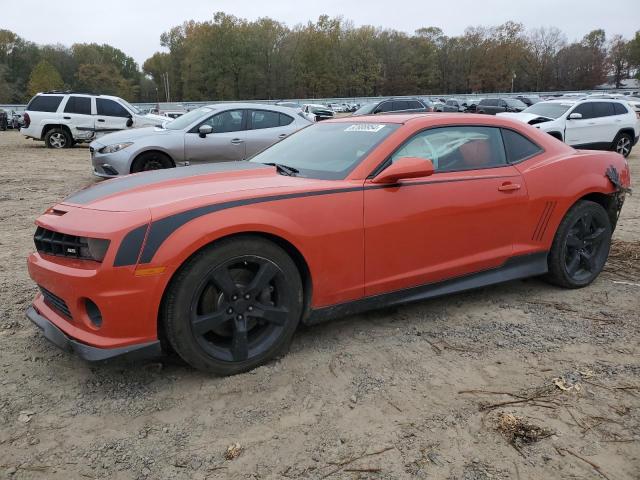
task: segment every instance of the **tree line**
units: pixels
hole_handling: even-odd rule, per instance
[[[461,36],[448,36],[438,27],[421,28],[412,34],[369,26],[355,27],[353,23],[340,17],[321,16],[317,21],[290,27],[269,17],[251,21],[217,11],[211,20],[202,22],[188,21],[162,34],[159,41],[166,51],[154,53],[141,67],[123,51],[106,44],[37,45],[7,30],[0,30],[0,103],[25,102],[36,92],[53,89],[72,89],[118,95],[130,101],[153,102],[167,98],[167,86],[173,101],[342,97],[493,92],[591,89],[611,79],[618,87],[625,78],[640,74],[640,30],[630,40],[616,34],[608,38],[603,30],[592,30],[579,41],[569,42],[562,31],[552,26],[528,30],[520,23],[510,22],[490,27],[468,27]]]

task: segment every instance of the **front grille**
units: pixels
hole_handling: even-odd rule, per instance
[[[43,295],[45,303],[52,308],[53,308],[71,320],[71,314],[67,305],[65,301],[51,292],[39,285],[39,288]]]
[[[89,255],[87,242],[86,238],[60,233],[38,226],[34,238],[35,245],[38,252],[51,255],[77,258],[92,259]]]

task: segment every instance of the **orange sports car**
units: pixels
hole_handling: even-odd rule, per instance
[[[196,368],[220,374],[233,374],[258,366],[286,350],[299,323],[313,323],[374,308],[405,303],[525,277],[542,275],[555,284],[569,288],[585,287],[596,278],[608,258],[611,236],[631,180],[627,161],[617,153],[575,150],[533,127],[503,118],[460,114],[407,114],[337,119],[310,126],[259,153],[249,161],[213,164],[142,173],[104,182],[75,193],[36,219],[35,251],[28,259],[29,274],[40,290],[27,314],[52,342],[92,361],[124,354],[157,354],[164,348],[171,349]]]

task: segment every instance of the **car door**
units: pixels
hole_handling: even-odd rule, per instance
[[[598,137],[598,128],[597,123],[594,117],[595,113],[593,107],[594,102],[591,101],[578,104],[566,114],[565,137],[565,143],[574,146],[586,146],[597,141],[593,139]],[[570,118],[573,113],[581,114],[581,118],[574,119]]]
[[[248,110],[248,128],[245,134],[245,154],[246,158],[250,157],[277,142],[285,138],[296,130],[292,124],[295,120],[292,116],[279,112],[263,109]]]
[[[596,123],[596,127],[594,130],[594,135],[593,142],[599,144],[595,147],[602,148],[608,148],[615,138],[620,128],[621,118],[615,114],[614,102],[603,101],[593,102],[593,116]]]
[[[67,101],[63,108],[63,119],[65,124],[69,126],[74,139],[90,139],[94,137],[95,125],[95,117],[92,113],[92,99],[90,96],[70,95],[67,99]]]
[[[126,129],[131,118],[131,113],[119,103],[111,99],[96,97],[96,121],[95,125],[96,137],[104,134]]]
[[[365,294],[369,296],[439,281],[500,266],[512,255],[514,238],[513,231],[522,219],[527,201],[526,189],[518,169],[507,164],[500,129],[491,127],[471,126],[453,127],[430,128],[413,136],[390,157],[389,162],[401,157],[418,157],[432,160],[436,171],[432,176],[403,181],[396,185],[386,186],[368,183],[364,192],[365,264]]]
[[[215,162],[237,161],[246,158],[245,150],[246,120],[246,110],[242,109],[228,110],[214,114],[187,132],[184,139],[185,147],[185,160],[192,164]],[[203,125],[208,125],[212,127],[212,133],[201,136],[198,128]]]

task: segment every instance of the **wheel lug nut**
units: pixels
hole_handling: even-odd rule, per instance
[[[227,312],[228,314],[232,314],[233,312],[233,308],[229,307],[227,310]]]
[[[241,314],[240,313],[237,317],[238,320],[242,320],[243,319],[243,315]]]
[[[250,298],[250,293],[249,295],[248,293],[244,295],[244,298],[247,300],[251,299]]]
[[[232,298],[233,301],[235,301],[239,298],[238,297],[237,295],[233,295]]]
[[[249,306],[248,309],[248,311],[253,311],[253,306]]]

